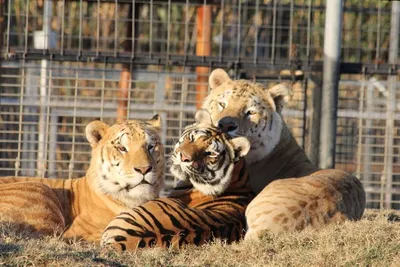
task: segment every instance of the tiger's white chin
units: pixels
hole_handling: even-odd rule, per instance
[[[230,164],[230,165],[227,171],[223,177],[221,174],[221,177],[218,176],[212,181],[209,182],[211,183],[215,181],[219,182],[216,184],[200,183],[190,179],[190,181],[197,190],[198,190],[205,195],[213,196],[217,196],[221,194],[226,190],[229,185],[231,181],[232,176],[232,172],[234,168],[234,164]]]
[[[116,193],[112,193],[111,197],[116,200],[123,203],[126,207],[131,208],[141,205],[151,200],[153,200],[157,198],[158,197],[161,190],[161,186],[158,185],[154,186],[149,185],[145,184],[147,185],[138,185],[135,189],[128,191],[130,192],[122,191]]]
[[[212,196],[217,196],[223,193],[227,187],[229,183],[229,181],[223,184],[221,183],[217,185],[204,184],[198,183],[191,181],[194,187],[199,190],[199,191],[205,195]]]
[[[138,206],[143,204],[158,197],[164,185],[163,181],[158,181],[156,174],[148,173],[145,180],[149,183],[141,183],[142,177],[136,179],[134,178],[128,178],[120,177],[115,180],[100,180],[95,182],[94,185],[95,191],[100,195],[106,195],[119,202],[123,203],[126,207],[130,208]],[[115,181],[118,181],[117,185]],[[124,189],[128,186],[128,189]]]

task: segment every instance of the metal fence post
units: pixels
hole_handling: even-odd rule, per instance
[[[326,9],[324,48],[323,80],[322,99],[321,127],[320,144],[320,151],[319,166],[322,168],[333,168],[335,163],[336,128],[337,121],[338,84],[340,76],[340,58],[341,40],[343,0],[327,0]]]
[[[388,90],[389,94],[387,100],[387,111],[385,143],[383,180],[385,188],[385,194],[384,207],[390,210],[392,201],[393,177],[393,150],[395,122],[394,116],[396,108],[396,75],[390,75],[388,79]],[[400,2],[396,1],[392,1],[391,22],[390,40],[389,53],[389,64],[397,64],[400,24]]]

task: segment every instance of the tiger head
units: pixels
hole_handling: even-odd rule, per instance
[[[164,149],[159,136],[161,122],[159,116],[157,115],[147,121],[142,121],[132,120],[120,122],[110,126],[100,121],[94,121],[88,124],[86,128],[86,136],[92,148],[92,157],[89,169],[87,173],[87,179],[95,191],[101,195],[107,195],[119,202],[129,207],[137,206],[157,197],[164,184]]]
[[[204,101],[202,108],[207,110],[210,113],[213,124],[221,130],[233,136],[246,136],[249,140],[251,144],[251,148],[246,157],[247,165],[267,157],[266,156],[274,149],[281,139],[281,135],[283,126],[283,120],[280,114],[284,105],[288,101],[289,95],[289,90],[284,84],[279,84],[269,89],[265,88],[262,84],[251,82],[247,80],[231,80],[226,72],[221,69],[216,69],[210,74],[209,81],[211,91]]]
[[[240,137],[232,138],[212,125],[210,115],[206,110],[201,110],[196,113],[196,123],[187,127],[183,133],[175,146],[171,156],[172,164],[170,169],[172,174],[178,179],[191,182],[195,188],[205,195],[219,195],[225,191],[231,182],[233,170],[236,162],[247,154],[250,148],[250,144],[245,137]]]

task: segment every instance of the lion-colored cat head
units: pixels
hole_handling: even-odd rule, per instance
[[[159,134],[161,123],[160,118],[157,114],[151,120],[145,121],[130,120],[117,123],[111,126],[99,121],[94,121],[88,124],[86,128],[86,136],[92,148],[92,158],[87,177],[91,182],[97,192],[104,195],[108,195],[114,199],[123,203],[129,207],[140,205],[158,196],[164,184],[164,149]]]
[[[251,144],[251,148],[246,158],[246,162],[249,164],[265,158],[275,147],[280,142],[283,124],[283,120],[280,114],[289,97],[289,90],[284,84],[279,84],[269,89],[265,88],[262,84],[256,83],[246,80],[231,80],[226,72],[221,69],[216,69],[210,74],[209,81],[211,91],[204,101],[202,108],[207,110],[211,115],[213,124],[232,136],[244,136],[248,138]]]

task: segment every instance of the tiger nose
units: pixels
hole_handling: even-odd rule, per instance
[[[146,175],[148,173],[152,170],[152,166],[146,166],[144,167],[140,167],[138,168],[134,167],[134,170],[142,174],[142,175]]]
[[[224,117],[218,121],[218,127],[221,131],[226,133],[233,132],[238,128],[238,125],[237,121],[233,118],[229,117]]]
[[[181,151],[180,153],[181,161],[184,162],[191,162],[192,160],[192,158],[189,154],[189,156],[185,154],[185,153]]]

